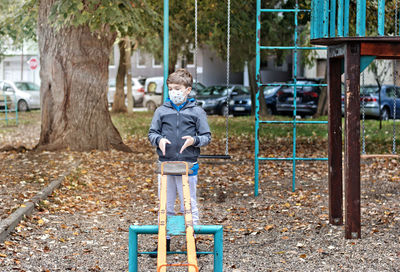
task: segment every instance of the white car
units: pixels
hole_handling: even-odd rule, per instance
[[[27,111],[33,109],[40,109],[40,86],[35,83],[26,81],[10,81],[6,80],[4,81],[0,81],[0,89],[7,93],[14,101],[18,108],[18,111]]]
[[[163,87],[164,83],[163,81],[163,77],[151,77],[146,79],[145,86],[145,92],[143,101],[143,105],[147,108],[148,111],[155,111],[156,108],[162,104],[162,99]],[[196,92],[195,87],[196,83],[193,83],[193,87],[191,92],[188,97],[194,97],[196,96]],[[197,84],[197,89],[201,90],[205,88],[205,86],[199,82]]]
[[[134,107],[139,105],[143,102],[144,92],[144,84],[146,79],[144,78],[132,78],[132,87],[133,105]],[[113,103],[116,90],[116,79],[114,78],[109,80],[109,88],[107,96],[108,96],[108,101],[111,106]],[[125,80],[125,84],[124,88],[125,98],[127,94],[126,78]],[[127,97],[125,100],[125,104],[127,105]]]

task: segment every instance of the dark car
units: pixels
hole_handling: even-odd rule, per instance
[[[214,85],[216,86],[211,86],[197,92],[196,96],[197,104],[201,106],[208,114],[214,114],[225,115],[228,113],[227,100],[229,94],[229,99],[233,99],[233,97],[243,95],[249,95],[250,91],[246,87],[239,85],[233,85],[228,87],[225,85]]]
[[[380,117],[384,120],[388,120],[389,118],[393,118],[394,108],[394,98],[396,98],[396,118],[400,118],[400,87],[396,87],[396,88],[392,85],[382,85],[380,89],[375,85],[360,86],[360,112],[362,115],[362,104],[364,99],[364,104],[365,116],[379,119]],[[344,114],[344,95],[342,95],[342,114]]]
[[[230,102],[230,110],[234,116],[249,115],[251,114],[251,96],[248,94],[245,95],[233,96]],[[263,92],[267,107],[268,110],[270,114],[275,114],[276,112],[276,95],[281,86],[266,86],[263,88]]]
[[[320,86],[296,86],[296,114],[302,116],[310,115],[314,115],[317,111],[319,98],[321,91]],[[287,86],[281,88],[277,93],[277,98],[276,109],[278,114],[292,114],[294,109],[294,86]],[[298,80],[296,84],[319,84],[319,81],[307,80]]]

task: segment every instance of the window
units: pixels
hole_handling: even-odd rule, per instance
[[[146,66],[146,54],[140,50],[138,50],[137,53],[137,67],[140,68],[145,68]]]
[[[15,82],[15,86],[20,90],[27,91],[39,91],[40,89],[40,87],[36,84],[29,82]]]
[[[195,66],[194,57],[194,53],[192,52],[190,52],[186,57],[187,66],[189,67],[193,67]]]
[[[321,78],[325,78],[326,68],[326,59],[317,59],[317,65],[316,70],[317,68],[317,73],[316,77]]]
[[[149,83],[147,88],[148,88],[147,92],[150,93],[155,93],[157,88],[157,86],[156,82],[151,82]]]
[[[152,65],[154,68],[158,68],[162,67],[162,62],[161,58],[159,58],[155,56],[154,55],[152,61]]]

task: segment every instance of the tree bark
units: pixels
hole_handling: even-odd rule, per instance
[[[119,133],[113,124],[108,110],[107,93],[109,55],[116,36],[105,27],[93,35],[87,26],[73,27],[66,27],[56,31],[48,21],[48,15],[55,0],[40,0],[39,5],[38,32],[41,68],[40,72],[41,80],[41,131],[39,143],[36,148],[40,150],[52,150],[69,149],[77,151],[89,151],[94,149],[107,150],[113,148],[124,151],[131,151],[129,147],[124,144]]]
[[[133,106],[132,87],[132,82],[131,55],[131,42],[129,37],[128,36],[124,39],[126,39],[126,49],[125,47],[126,52],[125,59],[126,57],[125,66],[126,64],[127,80],[127,95],[128,113],[131,114],[133,113]]]
[[[256,114],[255,113],[255,102],[257,90],[256,71],[256,66],[255,59],[254,59],[249,62],[248,70],[250,86],[251,91],[252,111],[252,115]],[[267,108],[267,107],[263,92],[261,91],[259,95],[259,103],[260,107],[259,111],[259,115],[264,117],[269,115]]]
[[[125,81],[124,81],[126,73],[125,56],[125,46],[126,44],[124,39],[120,40],[118,44],[120,56],[119,58],[119,62],[116,79],[116,90],[114,95],[114,99],[112,107],[112,112],[126,112],[127,108],[125,104],[125,96],[124,89]]]

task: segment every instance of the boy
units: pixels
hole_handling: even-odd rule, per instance
[[[169,99],[155,111],[148,135],[148,137],[152,145],[157,147],[157,152],[159,157],[159,161],[184,161],[193,163],[193,173],[189,175],[189,182],[192,214],[194,226],[199,223],[199,215],[196,198],[196,191],[198,166],[197,159],[200,153],[200,147],[209,144],[211,138],[211,134],[205,111],[197,105],[194,99],[187,99],[192,88],[193,80],[192,76],[186,69],[179,69],[168,76],[167,82],[169,93]],[[184,206],[181,176],[174,176],[168,175],[167,180],[167,215],[175,215],[174,208],[177,191],[180,199],[180,209],[183,214]],[[170,237],[167,237],[167,251],[170,251]],[[161,175],[158,175],[158,187],[160,191],[160,185]],[[157,254],[150,254],[150,257],[157,258]]]

